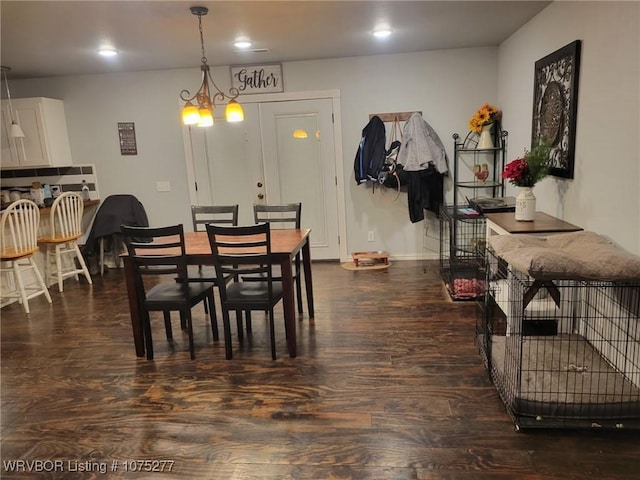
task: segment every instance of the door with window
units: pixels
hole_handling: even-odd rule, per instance
[[[273,204],[302,202],[302,227],[312,229],[311,239],[312,259],[339,259],[338,200],[332,99],[319,99],[253,103],[243,103],[245,122],[233,124],[218,120],[212,128],[191,127],[188,131],[188,141],[193,163],[192,174],[196,189],[192,193],[192,203],[202,205],[239,204],[239,224],[253,224],[253,203]]]

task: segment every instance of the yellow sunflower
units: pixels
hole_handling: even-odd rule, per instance
[[[492,122],[499,119],[501,111],[494,106],[486,103],[481,106],[469,121],[469,126],[472,131],[476,132],[480,132],[483,126]]]

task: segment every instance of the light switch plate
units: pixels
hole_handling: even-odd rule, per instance
[[[157,191],[160,192],[167,192],[171,191],[170,182],[168,181],[158,181],[157,183],[156,181]]]

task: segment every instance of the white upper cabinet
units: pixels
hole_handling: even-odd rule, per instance
[[[2,168],[20,168],[42,166],[65,166],[73,164],[68,134],[63,101],[49,98],[39,97],[35,98],[12,99],[14,115],[25,134],[24,138],[9,138],[8,134],[11,121],[8,101],[2,100],[1,133],[1,142]]]

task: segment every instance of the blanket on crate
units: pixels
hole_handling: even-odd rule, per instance
[[[603,236],[590,231],[582,231],[543,237],[522,234],[493,236],[489,238],[489,246],[497,256],[505,260],[513,268],[537,280],[581,280],[604,281],[625,281],[640,280],[640,257],[625,251]]]

